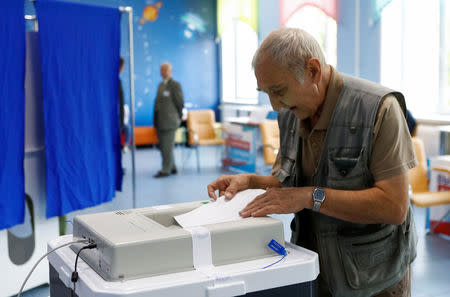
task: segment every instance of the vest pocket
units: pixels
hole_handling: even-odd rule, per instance
[[[359,236],[346,236],[338,235],[338,245],[347,282],[352,289],[362,289],[375,286],[376,285],[399,277],[402,273],[405,266],[404,263],[405,260],[403,256],[405,245],[404,235],[400,226],[392,225],[386,225],[384,228],[372,234]]]
[[[368,172],[366,156],[364,149],[360,147],[346,147],[342,148],[330,148],[328,152],[328,171],[327,186],[336,189],[360,189],[367,188],[368,185],[367,170]]]

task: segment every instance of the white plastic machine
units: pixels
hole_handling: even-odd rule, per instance
[[[58,249],[48,255],[50,270],[50,290],[51,296],[115,297],[170,297],[174,296],[193,297],[261,296],[282,297],[313,296],[315,280],[319,273],[319,263],[317,254],[292,244],[284,242],[283,225],[281,221],[269,217],[241,219],[237,214],[236,221],[223,222],[227,207],[231,206],[231,202],[213,203],[199,201],[186,203],[77,216],[74,220],[73,235],[61,236],[48,243],[48,250]],[[85,244],[75,244],[61,248],[57,248],[69,244],[80,237],[88,239],[96,244],[96,248],[81,250],[77,259],[77,254]],[[267,246],[274,239],[283,246],[276,253]],[[76,283],[71,282],[77,261],[78,279]],[[201,218],[201,225],[197,222],[189,224],[187,217]],[[206,209],[207,215],[198,215]],[[230,201],[240,201],[236,197]],[[185,228],[177,224],[178,220]],[[214,207],[220,212],[213,212]],[[178,216],[190,212],[189,215]]]
[[[184,229],[175,221],[174,217],[197,208],[206,202],[200,201],[138,209],[83,215],[75,217],[73,227],[73,236],[86,238],[97,244],[97,248],[83,251],[80,256],[94,270],[107,281],[117,281],[185,271],[194,270],[193,234]],[[216,266],[278,255],[268,247],[268,243],[273,239],[284,245],[283,225],[281,221],[268,217],[262,217],[223,223],[212,224],[203,226],[210,232],[212,264]],[[76,253],[82,245],[78,244],[71,246]]]

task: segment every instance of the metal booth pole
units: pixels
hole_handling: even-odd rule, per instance
[[[135,160],[135,139],[134,135],[135,125],[135,114],[134,81],[134,59],[133,36],[133,25],[132,21],[133,11],[132,7],[128,6],[124,7],[122,6],[118,8],[121,13],[128,13],[129,45],[130,60],[129,63],[130,87],[131,122],[131,139],[132,145],[131,149],[132,159],[132,188],[133,208],[136,208],[136,183]]]

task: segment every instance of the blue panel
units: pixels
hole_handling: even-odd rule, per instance
[[[379,21],[374,24],[372,24],[371,20],[373,12],[371,1],[361,1],[361,24],[360,34],[361,38],[360,45],[360,77],[376,82],[380,82],[380,53],[381,49],[380,45],[381,41],[381,22]]]
[[[120,189],[122,174],[118,114],[118,82],[120,31],[120,14],[118,9],[78,4],[49,1],[38,1],[36,6],[39,22],[39,33],[41,49],[43,81],[43,97],[47,170],[47,217],[63,215],[74,210],[92,206],[111,200],[115,196],[115,189]]]
[[[359,1],[360,5],[359,10],[359,45],[359,67],[358,71],[360,77],[379,83],[380,69],[380,21],[373,26],[370,21],[372,12],[371,1]],[[355,46],[357,39],[355,35],[356,17],[356,1],[338,1],[339,8],[338,29],[338,43],[337,47],[338,55],[338,71],[352,75],[355,75]]]
[[[2,46],[0,46],[0,63],[1,67],[0,76],[0,142],[2,146],[2,155],[0,159],[0,230],[24,222],[24,203],[25,199],[23,162],[24,158],[24,75],[25,53],[25,24],[23,15],[24,11],[24,1],[0,1],[0,38]]]
[[[337,34],[337,67],[338,71],[348,74],[353,75],[355,74],[355,1],[338,1],[338,9]]]
[[[258,17],[259,21],[258,28],[258,42],[261,43],[268,34],[272,31],[280,27],[280,7],[279,0],[266,0],[262,1],[258,1]],[[270,100],[267,94],[263,92],[258,92],[258,100],[260,105],[270,105]]]

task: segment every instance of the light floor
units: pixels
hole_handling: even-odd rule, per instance
[[[180,146],[175,149],[175,156],[179,174],[157,180],[152,177],[160,168],[160,154],[155,148],[141,148],[136,150],[136,207],[143,207],[208,199],[206,187],[210,182],[224,173],[219,165],[220,152],[217,148],[200,147],[201,165],[201,171],[197,172],[194,150]],[[426,235],[424,230],[425,220],[425,209],[414,208],[417,230],[419,235],[418,254],[412,266],[413,271],[412,278],[412,297],[450,297],[450,240],[436,235]],[[131,172],[131,151],[124,154],[123,165],[126,170],[123,191],[111,202],[95,207],[71,213],[66,217],[71,221],[75,215],[89,213],[133,208]],[[46,297],[50,295],[48,286],[44,285],[25,292],[22,296],[27,297]],[[290,237],[289,224],[292,215],[275,216],[284,222],[286,239]],[[257,164],[257,172],[268,172],[269,169],[262,164],[261,157]],[[72,233],[72,227],[68,223],[67,233]]]

